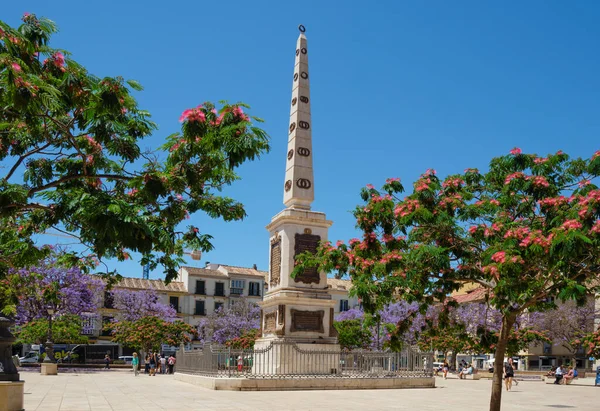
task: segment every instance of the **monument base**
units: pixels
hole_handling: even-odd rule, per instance
[[[20,411],[24,410],[24,381],[0,381],[0,411]]]
[[[371,389],[394,389],[435,388],[435,377],[387,378],[304,378],[300,379],[286,378],[253,379],[245,378],[217,378],[176,372],[174,376],[176,380],[199,386],[207,389],[237,391],[282,391],[305,390],[348,390]]]
[[[328,375],[341,373],[340,364],[340,356],[341,350],[339,344],[325,343],[303,343],[299,342],[293,343],[287,342],[274,338],[260,338],[254,344],[254,357],[252,371],[253,375],[308,375]]]
[[[41,375],[57,375],[57,371],[58,365],[55,363],[43,363],[42,361],[41,366]]]

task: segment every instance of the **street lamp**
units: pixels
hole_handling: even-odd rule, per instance
[[[45,351],[46,355],[43,362],[46,363],[53,363],[54,361],[53,349],[52,336],[52,317],[55,312],[54,308],[52,306],[48,306],[47,310],[49,323],[47,338],[45,345]]]

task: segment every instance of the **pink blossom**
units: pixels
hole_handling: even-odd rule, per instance
[[[580,229],[582,226],[581,222],[573,219],[572,220],[568,220],[563,223],[561,227],[566,230],[569,231],[575,229]]]
[[[374,189],[374,186],[372,184],[368,184],[365,186],[369,189]]]
[[[506,253],[503,251],[499,251],[492,255],[491,259],[496,262],[500,263],[504,263],[506,258]]]
[[[579,180],[578,184],[580,188],[582,188],[592,183],[589,180],[585,179],[584,179],[580,181]]]
[[[468,231],[469,231],[470,234],[475,234],[478,228],[477,226],[471,226]]]
[[[597,234],[600,234],[600,219],[596,220],[590,231]]]
[[[592,161],[599,157],[600,157],[600,150],[596,151],[592,156],[591,159]]]
[[[511,150],[510,149],[510,154],[515,155],[515,156],[518,155],[522,154],[522,150],[520,148],[516,147]]]
[[[400,182],[400,178],[388,178],[387,180],[386,178],[386,183],[389,184],[393,183],[394,182]]]
[[[21,66],[17,63],[12,63],[11,65],[14,71],[19,72],[21,71]]]
[[[183,110],[185,111],[182,114],[179,119],[182,123],[187,120],[189,122],[204,122],[206,118],[205,113],[200,109],[201,105],[197,108]]]
[[[505,179],[505,180],[504,184],[506,185],[510,184],[511,181],[517,178],[523,178],[524,176],[525,175],[521,172],[514,172],[516,173],[509,174]]]
[[[533,160],[535,164],[542,164],[548,161],[548,158],[546,158],[538,157]]]

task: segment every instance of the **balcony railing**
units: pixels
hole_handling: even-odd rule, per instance
[[[230,295],[242,295],[244,290],[243,288],[230,288]]]
[[[201,316],[206,316],[206,309],[200,310],[196,309],[194,312],[194,315]]]
[[[206,294],[205,289],[206,288],[196,288],[195,293],[197,295],[204,295]]]

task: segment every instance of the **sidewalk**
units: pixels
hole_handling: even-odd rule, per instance
[[[491,384],[489,380],[478,381],[436,378],[436,389],[411,389],[391,390],[252,392],[214,391],[176,381],[169,375],[159,375],[152,377],[141,374],[135,378],[131,372],[64,373],[57,376],[42,376],[36,373],[25,372],[20,375],[25,382],[25,410],[30,411],[106,411],[113,410],[134,411],[145,410],[149,411],[170,410],[176,411],[211,410],[342,410],[346,411],[385,410],[437,411],[441,410],[484,411],[488,408]],[[600,388],[589,386],[559,386],[523,381],[510,392],[503,391],[503,409],[507,411],[540,411],[567,407],[574,410],[597,411],[600,397]]]

